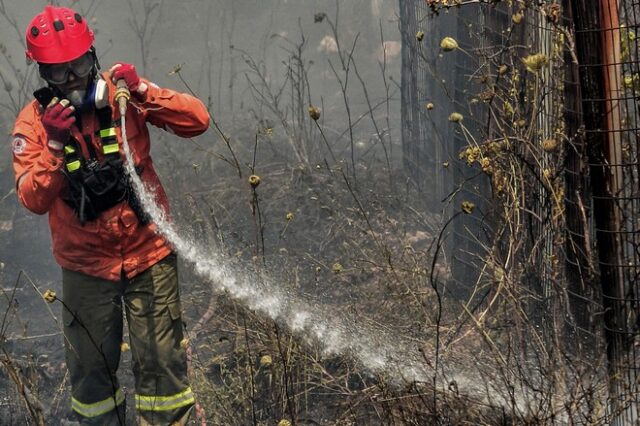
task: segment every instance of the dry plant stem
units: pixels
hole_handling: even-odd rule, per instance
[[[266,264],[265,251],[265,246],[264,227],[257,188],[251,185],[251,192],[252,198],[251,203],[251,209],[254,222],[256,239],[256,255],[261,254],[263,264]],[[254,162],[251,167],[251,173],[255,175],[255,165],[257,146],[257,134],[254,149]]]
[[[364,207],[352,188],[348,178],[342,169],[339,170],[349,191],[356,203],[360,212],[365,220],[369,231],[373,237],[380,252],[385,260],[386,263],[390,268],[398,282],[402,283],[410,294],[414,297],[419,306],[422,306],[426,316],[426,308],[420,301],[415,293],[406,285],[405,281],[400,279],[398,276],[392,261],[391,255],[387,247],[381,243],[369,219]],[[329,143],[325,135],[321,126],[315,121],[317,127],[321,134],[321,136],[334,160],[335,162],[335,156],[334,156]],[[333,175],[331,168],[328,168],[331,174]]]
[[[504,355],[500,352],[498,348],[484,328],[484,327],[475,317],[472,312],[469,311],[465,304],[459,304],[464,310],[467,315],[469,315],[472,320],[477,328],[481,333],[484,338],[489,344],[489,345],[492,350],[497,356],[501,363],[504,368],[508,369],[509,367],[507,361],[504,357]]]
[[[340,38],[338,34],[339,8],[339,0],[336,0],[336,5],[335,24],[328,16],[326,19],[331,28],[338,52],[342,72],[344,73],[344,81],[340,76],[330,60],[328,62],[340,86],[348,121],[348,127],[350,138],[352,177],[357,186],[357,177],[355,163],[355,150],[353,134],[353,126],[351,114],[351,108],[347,96],[348,89],[350,66],[353,60],[353,54],[358,40],[359,34],[356,35],[352,47],[345,59],[345,52],[342,51],[340,44]]]
[[[60,402],[62,401],[62,396],[67,386],[67,382],[69,377],[69,373],[68,369],[64,372],[64,376],[60,382],[60,383],[52,401],[51,400],[50,407],[49,411],[46,417],[49,418],[53,413],[57,413],[59,409]]]
[[[390,102],[391,98],[390,91],[390,87],[388,82],[386,73],[387,65],[387,61],[386,50],[384,47],[384,35],[382,27],[382,22],[380,18],[378,21],[379,26],[380,40],[382,49],[383,57],[383,61],[379,64],[383,83],[385,90],[385,97],[384,102],[386,106],[386,120],[388,136],[389,148],[389,157],[393,158],[393,146],[391,134],[390,109]],[[372,110],[371,106],[369,109]]]
[[[294,400],[293,402],[290,393],[289,386],[291,382],[288,366],[288,354],[285,353],[282,347],[281,336],[278,325],[274,323],[274,330],[276,335],[277,343],[278,350],[282,361],[283,369],[283,377],[286,399],[286,403],[288,412],[291,419],[292,426],[296,426],[296,418],[294,414],[295,413],[293,405],[294,405]]]
[[[194,338],[197,338],[199,333],[201,332],[205,324],[212,318],[215,313],[217,303],[212,290],[212,295],[211,295],[207,309],[201,316],[196,323],[192,329],[191,332]],[[213,291],[213,284],[211,287]]]
[[[16,116],[19,112],[27,100],[31,98],[33,75],[37,67],[27,67],[26,73],[22,74],[15,64],[15,60],[12,59],[5,49],[0,49],[2,55],[11,71],[11,75],[15,77],[17,81],[18,91],[18,96],[16,100],[9,89],[5,91],[11,100],[12,105],[0,104],[2,106],[6,108]],[[6,8],[4,0],[0,0],[0,15],[6,20],[9,25],[18,36],[17,39],[23,48],[26,48],[23,32],[16,19],[10,16]],[[3,75],[2,80],[5,82]]]
[[[24,383],[21,377],[19,370],[15,367],[11,357],[4,347],[5,335],[6,331],[5,326],[8,326],[7,320],[8,314],[11,309],[15,294],[20,281],[20,277],[23,271],[20,271],[17,278],[10,297],[3,291],[9,302],[3,317],[2,325],[0,327],[0,346],[5,356],[0,359],[6,370],[8,375],[17,387],[18,391],[30,414],[38,426],[45,425],[42,406]]]
[[[137,38],[141,55],[142,65],[142,71],[146,76],[148,56],[148,48],[159,23],[162,21],[162,7],[165,0],[158,0],[157,2],[153,0],[142,0],[142,13],[137,13],[133,5],[132,0],[127,0],[130,10],[132,18],[129,19],[129,23]],[[151,22],[153,12],[158,8],[158,12],[154,22]]]
[[[2,287],[2,292],[6,299],[8,304],[4,314],[2,322],[0,325],[0,341],[3,342],[6,337],[6,331],[5,327],[8,327],[7,318],[12,307],[14,300],[15,294],[17,290],[20,280],[21,275],[24,274],[22,270],[18,272],[18,276],[12,290],[10,298]]]
[[[353,120],[352,125],[355,128],[364,118],[370,116],[369,111],[366,111],[358,116],[357,118]],[[349,131],[348,127],[339,134],[337,130],[331,129],[327,127],[329,129],[334,131],[337,135],[333,143],[338,143],[341,139],[347,135]],[[382,100],[374,104],[371,109],[374,112],[387,103],[387,100]],[[394,96],[389,96],[389,101],[392,97]],[[398,92],[395,90],[394,94]],[[322,109],[324,111],[324,104]]]
[[[72,4],[68,7],[74,8],[78,8],[81,12],[82,16],[91,16],[96,13],[96,12],[100,5],[105,3],[98,1],[100,0],[91,0],[91,2],[88,6],[84,7],[83,7],[78,4],[80,0],[72,0]]]
[[[2,348],[2,352],[4,353],[4,357],[0,358],[0,361],[6,369],[7,373],[16,386],[19,393],[28,410],[30,415],[38,426],[45,426],[44,410],[41,404],[24,383],[21,377],[19,370],[14,365],[10,356],[7,352],[5,348]]]
[[[253,425],[257,426],[257,421],[255,407],[255,385],[253,363],[253,358],[251,354],[251,350],[248,335],[248,330],[246,322],[246,315],[242,315],[243,323],[244,330],[245,340],[247,351],[247,364],[249,365],[250,379],[250,384],[251,396],[250,401],[252,416]]]
[[[224,142],[231,154],[234,162],[234,165],[238,173],[239,178],[242,178],[242,170],[239,163],[234,151],[231,147],[230,140],[223,132],[209,110],[208,109],[210,120],[210,125],[209,127],[214,129],[216,133]],[[177,70],[175,73],[181,81],[185,86],[191,95],[197,98],[197,96],[190,86],[185,80],[182,76],[180,70]]]
[[[384,136],[381,131],[373,114],[373,109],[367,88],[365,83],[363,79],[358,70],[355,60],[353,64],[355,74],[361,84],[367,105],[370,118],[376,132],[377,137],[380,142],[383,149],[388,170],[388,175],[391,187],[393,188],[392,176],[391,171],[391,167],[389,155],[387,148],[384,143]]]
[[[355,193],[346,175],[342,169],[341,171],[342,177],[349,191],[357,205],[360,212],[364,219],[367,224],[369,231],[374,239],[375,243],[386,262],[394,273],[395,269],[388,248],[380,240],[370,221],[368,216],[360,200]]]
[[[525,320],[525,323],[532,323],[522,306],[517,296],[511,289],[518,288],[511,278],[506,272],[504,275],[505,284],[499,287],[498,292],[502,287],[512,302],[516,312]],[[509,258],[512,254],[522,250],[516,245],[516,241],[511,238],[507,252],[506,265],[499,265],[504,271],[508,271],[512,266],[508,264]],[[538,345],[538,350],[542,352],[547,359],[550,355],[547,353],[543,339],[535,330],[531,330],[534,340]],[[483,324],[485,315],[488,313],[492,304],[498,300],[495,294],[491,301],[478,319],[474,315],[473,320],[478,324]],[[479,240],[475,238],[474,242],[482,247],[485,252],[490,252],[490,248]],[[496,259],[491,258],[487,263],[497,263]],[[465,312],[472,313],[468,309],[467,305],[464,304]],[[512,235],[516,235],[521,231],[510,231]],[[499,240],[499,233],[497,233],[496,240]],[[529,262],[533,262],[532,258]]]
[[[17,39],[22,46],[26,48],[24,40],[24,35],[22,30],[16,19],[9,16],[4,0],[0,0],[0,15],[2,15],[9,24],[9,25],[16,33]]]
[[[310,84],[307,70],[303,55],[306,44],[306,40],[300,19],[297,24],[300,28],[301,41],[293,42],[285,36],[277,35],[293,47],[284,49],[289,55],[286,65],[286,73],[283,83],[278,87],[272,87],[271,81],[265,74],[264,66],[258,65],[249,54],[240,49],[236,49],[244,54],[245,60],[251,72],[259,79],[255,84],[248,75],[245,75],[248,84],[251,89],[254,100],[259,104],[266,107],[276,116],[285,132],[288,143],[296,156],[296,160],[311,172],[311,152],[316,148],[311,136],[313,126],[309,121],[307,109],[311,102]],[[289,104],[282,107],[283,100],[288,92]]]
[[[322,139],[324,142],[329,152],[334,163],[335,164],[339,163],[338,162],[328,141],[324,133],[323,129],[318,122],[319,121],[314,121],[315,124],[319,131],[320,131]],[[328,167],[328,170],[333,174],[332,168]]]
[[[442,317],[442,298],[438,288],[437,277],[435,277],[436,265],[438,257],[442,244],[444,234],[448,226],[461,212],[458,211],[446,222],[439,233],[436,243],[434,255],[432,260],[430,274],[429,278],[430,284],[436,295],[437,303],[437,308],[435,325],[436,329],[435,341],[434,366],[434,372],[432,380],[433,386],[433,406],[434,415],[437,415],[437,407],[438,403],[437,398],[437,376],[439,367],[440,345],[440,329]],[[422,351],[423,357],[426,358],[426,354]]]
[[[587,254],[587,259],[589,266],[590,274],[596,274],[596,267],[593,262],[594,258],[591,247],[591,242],[589,230],[589,223],[587,219],[587,216],[580,192],[576,189],[575,193],[580,213],[584,231],[583,230],[584,240],[584,248]]]
[[[57,317],[54,313],[49,304],[45,302],[43,295],[40,290],[35,283],[31,278],[26,272],[21,270],[18,276],[18,281],[23,274],[27,280],[38,295],[39,295],[40,299],[47,309],[51,317],[54,321],[59,329],[62,327]],[[64,338],[66,342],[70,343],[67,337],[63,334]],[[74,348],[69,343],[69,346],[75,353],[75,348]]]

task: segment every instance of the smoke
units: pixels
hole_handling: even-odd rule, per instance
[[[317,48],[318,51],[326,53],[336,53],[338,52],[338,48],[337,43],[334,37],[327,35],[321,39]]]
[[[372,0],[371,3],[371,14],[376,17],[380,17],[381,13],[382,4],[382,0]]]

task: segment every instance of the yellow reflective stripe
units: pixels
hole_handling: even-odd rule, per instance
[[[103,145],[103,153],[105,154],[109,154],[114,153],[119,151],[119,146],[117,143],[113,143],[115,144]]]
[[[110,128],[108,129],[104,129],[100,130],[99,135],[102,138],[116,136],[116,129],[114,128]]]
[[[112,396],[96,403],[88,404],[83,403],[72,397],[72,409],[84,417],[96,417],[106,413],[114,409],[118,405],[122,404],[124,402],[125,398],[124,394],[121,389],[118,389],[115,394],[115,398]]]
[[[150,411],[165,411],[172,410],[195,403],[194,396],[190,387],[184,391],[171,396],[151,396],[135,395],[136,409]]]
[[[70,154],[74,153],[75,151],[74,147],[70,145],[66,145],[64,148],[65,153]]]
[[[81,164],[79,160],[74,160],[76,161],[69,162],[66,166],[68,171],[71,172],[78,170],[80,168]]]

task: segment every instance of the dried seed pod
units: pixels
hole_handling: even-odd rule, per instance
[[[461,204],[461,208],[464,213],[467,214],[471,214],[473,211],[475,207],[475,204],[469,201],[463,201]]]
[[[343,266],[339,263],[335,263],[332,267],[332,271],[336,274],[337,274],[343,271]]]
[[[549,22],[556,24],[558,24],[560,20],[561,16],[561,8],[559,4],[555,3],[552,3],[545,6],[546,18]]]
[[[459,46],[457,42],[454,38],[450,37],[444,37],[441,42],[440,46],[443,51],[448,52],[455,50],[459,48]]]
[[[434,108],[434,104],[431,102],[430,102],[426,104],[425,107],[428,110],[432,110]]]
[[[50,290],[46,290],[46,291],[43,295],[44,300],[48,303],[52,303],[57,299],[56,292],[52,290],[48,289]]]
[[[550,153],[556,151],[559,145],[557,139],[553,138],[548,138],[550,139],[545,139],[542,143],[542,147],[545,152]]]
[[[289,221],[293,220],[294,216],[294,213],[290,212],[289,211],[286,215],[286,220]]]
[[[512,22],[515,24],[519,24],[522,20],[524,18],[524,14],[520,11],[512,15]]]
[[[174,75],[180,72],[182,68],[183,64],[178,64],[167,74],[172,75]]]
[[[187,349],[187,346],[188,348],[190,342],[188,338],[185,338],[180,341],[180,347],[183,349]]]
[[[277,426],[291,426],[291,422],[289,420],[283,419],[279,421]]]
[[[257,175],[251,175],[249,178],[249,182],[252,187],[255,188],[261,183],[261,178]]]
[[[265,367],[269,367],[272,363],[272,357],[269,355],[264,355],[259,359],[260,366]]]
[[[320,118],[321,114],[321,110],[318,107],[311,105],[308,107],[308,111],[310,118],[316,121]]]
[[[463,119],[463,115],[457,112],[452,112],[454,113],[451,113],[448,119],[449,119],[449,121],[457,123],[461,122]]]
[[[509,69],[509,67],[505,64],[504,64],[499,67],[498,72],[501,75],[503,75],[507,73]]]
[[[424,39],[425,34],[424,31],[420,30],[418,31],[417,31],[415,36],[417,41],[420,42]]]
[[[487,157],[483,157],[480,161],[481,168],[486,172],[491,166],[491,160]]]
[[[129,344],[125,342],[121,342],[120,349],[120,350],[122,353],[127,352],[131,349],[130,348]]]
[[[538,54],[534,54],[524,57],[522,61],[528,71],[535,72],[539,71],[549,63],[547,56],[541,53],[536,53]]]

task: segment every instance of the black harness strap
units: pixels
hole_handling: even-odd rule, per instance
[[[88,160],[83,157],[78,141],[72,138],[65,147],[65,173],[68,179],[70,191],[69,198],[65,201],[75,210],[81,223],[94,220],[98,217],[100,213],[126,200],[142,224],[146,224],[149,220],[131,186],[130,180],[125,172],[117,138],[115,124],[112,119],[112,110],[110,106],[95,111],[100,129],[95,134],[100,137],[103,160],[99,160],[90,135],[84,135],[84,140],[89,156]],[[142,167],[135,167],[138,174],[142,172]]]

